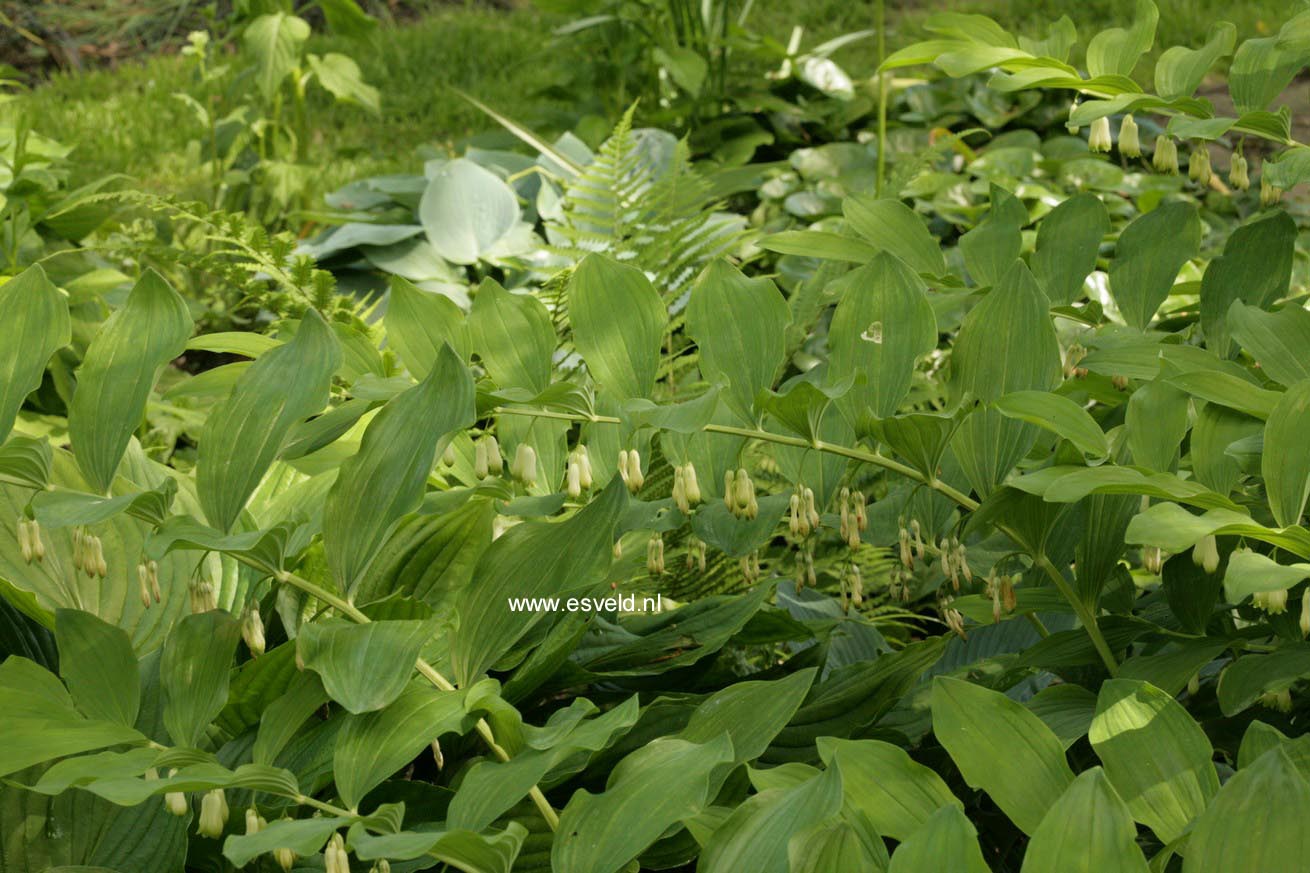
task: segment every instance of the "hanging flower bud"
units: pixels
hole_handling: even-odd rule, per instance
[[[590,490],[593,485],[593,474],[588,451],[586,446],[579,445],[575,450],[575,454],[579,465],[580,477],[580,484],[583,490]]]
[[[1071,104],[1069,110],[1069,119],[1066,123],[1066,128],[1070,135],[1076,136],[1080,131],[1080,126],[1072,122],[1072,118],[1079,105],[1078,101],[1075,99]]]
[[[488,450],[487,439],[480,439],[475,442],[475,449],[474,472],[476,478],[480,480],[487,478],[489,473]]]
[[[803,498],[807,520],[811,529],[818,530],[821,526],[821,518],[817,510],[814,492],[811,488],[806,487],[803,492]]]
[[[697,475],[694,465],[689,461],[682,467],[685,496],[689,505],[694,506],[698,504],[702,501],[702,493],[699,487]]]
[[[324,851],[325,869],[326,873],[349,873],[349,864],[348,857],[343,840],[339,833],[334,833]]]
[[[1164,557],[1160,548],[1152,546],[1147,546],[1142,549],[1142,561],[1143,567],[1149,575],[1157,576],[1161,574],[1164,561]]]
[[[1189,680],[1188,679],[1187,689],[1188,695],[1194,697],[1199,693],[1200,687],[1200,678],[1199,673],[1193,673]]]
[[[193,614],[200,614],[211,611],[217,608],[217,604],[214,589],[212,585],[207,578],[201,576],[193,580],[190,586],[190,606]]]
[[[1000,622],[1002,611],[1002,597],[1001,586],[997,585],[992,587],[992,612],[994,624]]]
[[[262,818],[254,807],[249,807],[245,813],[246,836],[257,834],[266,826],[266,822]]]
[[[640,456],[638,450],[634,448],[627,453],[628,475],[625,480],[631,492],[635,494],[641,490],[644,484],[644,476],[642,470]]]
[[[943,617],[946,624],[949,629],[962,639],[967,639],[967,635],[964,626],[964,622],[962,614],[954,608],[947,606],[944,610]]]
[[[1302,591],[1301,607],[1299,619],[1299,628],[1303,637],[1310,636],[1310,591]]]
[[[1007,577],[1001,582],[1002,599],[1007,613],[1012,613],[1017,607],[1017,595],[1010,579]]]
[[[430,746],[434,761],[438,771],[444,770],[444,755],[438,739],[433,739]]]
[[[627,487],[632,490],[630,479],[627,450],[620,450],[617,462],[617,471],[622,480]]]
[[[566,492],[568,497],[572,499],[578,499],[581,495],[582,491],[581,480],[581,468],[579,463],[575,458],[569,460],[567,465],[566,480]]]
[[[788,522],[790,535],[794,538],[801,538],[800,496],[794,492],[790,497],[789,502],[789,515]]]
[[[1153,156],[1153,166],[1156,171],[1169,174],[1178,174],[1178,162],[1177,145],[1167,136],[1162,134],[1156,137],[1155,150]]]
[[[149,573],[146,565],[143,563],[138,565],[137,569],[137,573],[139,584],[139,592],[143,607],[149,608],[152,603],[152,598],[149,580]]]
[[[202,800],[197,833],[208,838],[217,838],[222,836],[227,819],[227,809],[223,789],[214,789],[205,793]]]
[[[653,575],[661,575],[665,572],[664,553],[664,545],[662,535],[656,533],[648,540],[647,557],[647,570]]]
[[[31,543],[28,521],[24,518],[20,517],[17,524],[17,538],[21,554],[24,561],[29,564],[34,560],[35,553]]]
[[[381,859],[375,863],[371,870],[371,873],[392,873],[388,859]]]
[[[848,488],[844,487],[839,491],[838,507],[839,505],[839,534],[842,540],[848,541],[851,527],[851,515],[849,509],[849,503],[850,493]]]
[[[706,572],[707,554],[707,544],[699,540],[695,540],[696,549],[697,569],[700,573]]]
[[[724,480],[723,497],[725,506],[730,512],[734,512],[735,504],[735,472],[729,469],[724,472]]]
[[[443,453],[442,460],[443,464],[448,467],[453,467],[458,459],[456,448],[453,441],[447,445]]]
[[[247,606],[242,618],[241,630],[243,638],[252,656],[257,657],[264,653],[266,644],[262,620],[259,609],[251,605]]]
[[[1207,187],[1211,181],[1212,172],[1209,152],[1205,144],[1201,143],[1194,147],[1189,158],[1189,178],[1203,187]]]
[[[520,442],[516,449],[515,456],[510,468],[511,475],[530,487],[536,483],[537,475],[537,456],[534,448],[526,442]]]
[[[863,585],[862,574],[859,566],[853,564],[851,568],[850,579],[851,599],[854,605],[858,607],[863,603]]]
[[[954,545],[955,561],[966,582],[973,583],[973,574],[967,560],[966,548],[963,543],[955,538]]]
[[[1119,150],[1121,155],[1127,158],[1140,158],[1141,152],[1139,128],[1131,114],[1126,114],[1121,124],[1119,135]]]
[[[745,468],[739,468],[735,475],[733,483],[733,514],[741,518],[754,519],[758,512],[758,506],[755,495],[754,483]]]
[[[1283,193],[1282,189],[1276,187],[1269,182],[1266,172],[1261,172],[1260,199],[1260,203],[1262,207],[1271,207],[1276,205],[1280,202]]]
[[[613,545],[612,554],[614,560],[620,560],[622,557],[622,547],[621,540],[616,540]]]
[[[939,551],[941,567],[944,575],[949,579],[955,592],[959,590],[959,579],[958,570],[953,560],[952,549],[948,538],[942,537],[939,543]]]
[[[916,560],[923,561],[926,553],[925,544],[921,535],[921,528],[918,519],[912,519],[910,523],[911,542]]]
[[[289,873],[298,858],[297,854],[290,848],[279,848],[273,851],[273,858],[285,873]]]
[[[504,462],[500,450],[497,439],[494,435],[489,434],[484,437],[487,448],[487,468],[490,474],[495,475],[500,475],[504,470]]]
[[[189,812],[189,807],[185,793],[181,792],[167,792],[164,796],[164,803],[167,810],[172,814],[179,817],[186,816]],[[171,769],[168,774],[170,778],[175,775],[177,771],[175,769]]]
[[[1288,593],[1285,589],[1281,590],[1257,592],[1253,596],[1254,605],[1269,614],[1281,614],[1286,612],[1288,597]]]
[[[1127,390],[1130,384],[1129,379],[1126,375],[1120,374],[1114,374],[1111,379],[1112,385],[1116,390],[1122,392]]]
[[[83,570],[85,559],[85,535],[83,530],[80,526],[74,528],[72,536],[72,560],[74,567],[78,570]]]
[[[1261,694],[1259,698],[1259,703],[1266,708],[1278,711],[1284,713],[1290,713],[1292,706],[1292,701],[1290,689],[1283,689],[1279,691],[1268,691]]]
[[[1233,189],[1244,192],[1250,188],[1249,165],[1242,152],[1238,151],[1231,156],[1228,180]]]
[[[1220,562],[1220,557],[1217,545],[1217,541],[1215,535],[1207,535],[1197,542],[1193,548],[1192,553],[1193,562],[1197,567],[1202,567],[1207,574],[1214,574],[1218,569]]]
[[[904,524],[904,519],[901,519],[901,523],[898,534],[898,539],[899,557],[901,565],[907,570],[913,570],[914,565],[914,561],[910,544],[910,535],[908,530]]]
[[[1109,118],[1104,116],[1093,121],[1090,128],[1088,144],[1091,151],[1096,152],[1109,152],[1113,146]]]

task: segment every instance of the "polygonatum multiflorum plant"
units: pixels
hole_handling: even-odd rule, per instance
[[[1242,197],[1221,213],[1208,205],[1213,178],[1035,197],[1033,187],[970,184],[971,208],[923,216],[921,198],[850,194],[838,223],[773,235],[746,258],[712,257],[676,295],[614,251],[581,256],[540,287],[489,274],[468,292],[468,308],[398,277],[370,315],[305,304],[266,331],[195,334],[196,312],[163,276],[145,268],[124,293],[95,294],[36,264],[0,284],[0,642],[3,869],[247,870],[696,871],[1280,871],[1301,869],[1310,784],[1300,681],[1310,673],[1310,535],[1303,523],[1310,490],[1310,337],[1293,211]],[[143,439],[162,414],[183,421],[175,446]]]

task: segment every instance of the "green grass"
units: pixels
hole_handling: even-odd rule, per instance
[[[311,51],[344,50],[359,58],[367,79],[382,91],[384,111],[378,120],[353,107],[316,101],[313,116],[316,132],[310,155],[319,168],[315,186],[324,191],[366,174],[416,169],[421,162],[414,152],[424,144],[448,145],[493,125],[445,87],[453,82],[518,120],[547,130],[571,127],[581,102],[543,89],[564,79],[581,45],[552,39],[550,29],[559,22],[529,7],[504,11],[471,4],[465,7],[443,6],[407,26],[379,28],[374,46],[366,48],[316,36]],[[0,109],[0,117],[10,121],[16,112],[30,113],[39,132],[75,147],[74,186],[109,173],[126,173],[148,190],[185,196],[203,193],[206,182],[188,145],[203,133],[186,108],[170,95],[190,88],[190,71],[183,57],[165,54],[110,70],[60,75]],[[932,4],[891,1],[889,48],[923,36],[922,20],[935,8],[987,13],[1018,33],[1039,34],[1045,23],[1067,13],[1079,27],[1081,43],[1099,28],[1128,22],[1135,0],[949,0]],[[1237,24],[1241,38],[1271,33],[1294,11],[1278,0],[1223,4],[1215,0],[1156,0],[1161,8],[1159,45],[1199,44],[1211,23],[1221,17]],[[874,24],[873,3],[844,0],[761,0],[750,14],[749,28],[785,43],[794,25],[805,28],[804,46]],[[869,73],[875,64],[874,43],[871,39],[843,49],[836,59],[856,73]]]

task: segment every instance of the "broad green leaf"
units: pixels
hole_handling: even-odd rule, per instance
[[[39,492],[32,499],[32,511],[35,518],[48,530],[77,526],[97,525],[121,513],[125,513],[153,525],[161,524],[168,516],[169,509],[177,492],[177,481],[167,477],[157,488],[111,497],[103,497],[74,490],[55,490]]]
[[[747,420],[755,420],[754,408],[757,395],[771,387],[785,356],[784,337],[790,318],[785,300],[771,280],[763,277],[749,278],[726,261],[720,259],[710,263],[694,282],[687,310],[687,329],[699,346],[701,371],[708,381],[725,384],[724,398],[733,409]]]
[[[312,856],[318,854],[334,832],[349,825],[353,819],[326,816],[300,819],[284,819],[271,822],[257,833],[250,835],[229,835],[223,843],[223,856],[236,867],[242,867],[262,855],[271,853],[280,848],[292,849],[297,855]]]
[[[53,455],[48,438],[37,439],[16,435],[0,444],[0,474],[22,485],[29,485],[34,489],[45,489],[50,479],[53,463]]]
[[[1283,748],[1276,748],[1263,755],[1252,765],[1240,770],[1227,781],[1193,827],[1187,843],[1182,873],[1208,873],[1219,869],[1229,873],[1271,873],[1299,869],[1310,854],[1310,832],[1300,825],[1310,814],[1310,785],[1299,772]]]
[[[1178,695],[1199,671],[1221,654],[1226,647],[1226,641],[1209,638],[1177,643],[1157,654],[1131,656],[1121,664],[1118,679],[1131,679],[1147,682],[1169,695]],[[1184,555],[1177,563],[1191,563],[1191,555]],[[1206,608],[1213,607],[1212,598]],[[1202,569],[1200,575],[1205,575]]]
[[[229,614],[219,609],[187,616],[176,623],[164,645],[159,668],[164,697],[163,722],[176,745],[195,747],[212,721],[216,718],[227,702],[231,664],[241,635],[239,623]]]
[[[296,641],[301,660],[307,669],[318,673],[329,696],[351,712],[357,714],[379,710],[391,704],[404,690],[413,672],[422,647],[432,636],[434,628],[430,622],[418,620],[382,620],[365,624],[311,623],[303,625]]]
[[[913,760],[904,749],[886,742],[874,740],[850,740],[825,737],[818,741],[819,753],[826,765],[840,769],[846,802],[861,810],[881,835],[902,841],[910,837],[929,821],[937,810],[947,806],[962,808],[961,804],[934,770]]]
[[[473,264],[494,254],[494,248],[520,221],[521,211],[513,189],[497,175],[466,158],[457,158],[446,163],[431,176],[418,208],[418,216],[428,240],[442,258],[454,264]]]
[[[1206,74],[1218,60],[1232,53],[1236,40],[1236,27],[1227,21],[1218,21],[1211,25],[1205,44],[1199,49],[1191,49],[1181,46],[1172,47],[1162,54],[1156,64],[1154,76],[1156,92],[1166,99],[1191,96],[1200,85]]]
[[[1310,346],[1310,312],[1296,305],[1288,305],[1273,313],[1266,312],[1254,306],[1248,306],[1238,300],[1230,307],[1227,320],[1233,339],[1258,363],[1264,373],[1280,384],[1288,386],[1310,378],[1310,363],[1303,351]]]
[[[673,825],[697,814],[713,800],[707,789],[718,782],[714,775],[730,767],[733,757],[732,743],[725,734],[703,745],[666,737],[657,738],[624,758],[610,774],[605,791],[597,794],[578,789],[562,812],[551,851],[551,869],[582,873],[616,873],[662,836]]]
[[[1066,750],[1087,734],[1094,715],[1096,700],[1096,695],[1078,685],[1064,683],[1050,685],[1027,701],[1026,707],[1039,717],[1057,736]]]
[[[550,315],[543,304],[533,296],[508,292],[492,279],[486,279],[478,286],[469,318],[472,346],[492,380],[499,389],[522,388],[536,396],[550,385],[552,357],[556,346],[556,337]]]
[[[1095,459],[1105,458],[1109,452],[1108,442],[1100,426],[1085,409],[1065,396],[1041,391],[1019,391],[1002,396],[995,403],[995,407],[1004,415],[1034,424],[1051,431],[1068,440],[1083,453]]]
[[[511,873],[528,831],[521,823],[510,821],[505,831],[489,834],[461,830],[384,833],[376,835],[370,834],[358,824],[352,826],[349,843],[360,860],[386,859],[405,861],[422,858],[428,861],[433,859],[465,873]]]
[[[1241,440],[1262,434],[1262,421],[1217,404],[1200,404],[1193,424],[1189,446],[1193,472],[1197,480],[1214,491],[1227,496],[1235,489],[1242,475],[1236,459],[1228,453],[1228,447]]]
[[[81,610],[61,609],[56,613],[55,631],[59,652],[60,672],[80,710],[89,718],[118,723],[130,727],[136,724],[140,698],[140,680],[137,673],[137,659],[128,636],[123,630]]]
[[[743,764],[762,755],[777,734],[788,724],[804,700],[814,678],[814,670],[807,669],[798,671],[782,679],[738,682],[710,696],[696,708],[686,726],[677,736],[691,742],[707,742],[725,733],[731,738],[735,762]]]
[[[568,289],[568,312],[575,344],[600,388],[619,400],[650,396],[654,388],[668,315],[662,299],[641,270],[594,253],[585,257],[573,272]]]
[[[1173,503],[1159,503],[1134,517],[1125,535],[1126,543],[1156,545],[1171,553],[1178,553],[1190,548],[1203,537],[1209,535],[1232,535],[1243,536],[1284,548],[1297,555],[1310,558],[1310,534],[1304,527],[1272,528],[1259,524],[1245,514],[1228,509],[1212,509],[1201,515],[1196,515]]]
[[[333,768],[337,790],[344,804],[353,811],[368,792],[408,764],[441,735],[452,731],[461,732],[474,720],[465,710],[465,692],[440,691],[424,685],[413,684],[384,708],[351,716],[337,737],[333,758]],[[414,666],[412,658],[406,672]]]
[[[402,521],[382,547],[357,590],[358,601],[365,603],[395,595],[414,598],[437,608],[449,603],[452,596],[468,585],[477,562],[493,540],[495,508],[491,499],[472,499],[459,508],[448,512],[412,515]]]
[[[1147,683],[1117,678],[1102,685],[1089,738],[1105,768],[1105,774],[1134,817],[1152,829],[1163,844],[1180,837],[1190,822],[1201,813],[1220,786],[1212,760],[1214,751],[1203,730],[1173,697]]]
[[[1188,203],[1170,201],[1135,219],[1120,234],[1109,270],[1110,290],[1127,324],[1144,330],[1168,295],[1183,265],[1198,254],[1201,235],[1201,224],[1195,207]]]
[[[0,326],[0,443],[4,442],[11,430],[17,413],[28,394],[39,387],[48,361],[55,351],[69,343],[71,338],[71,326],[67,303],[39,265],[33,265],[17,276],[0,285],[0,311],[6,314]]]
[[[1306,451],[1306,435],[1310,430],[1310,380],[1303,380],[1289,388],[1274,408],[1265,425],[1261,470],[1264,479],[1270,508],[1277,523],[1283,526],[1294,526],[1298,524],[1310,497],[1310,452]]]
[[[895,255],[917,272],[939,277],[947,272],[941,245],[932,235],[923,221],[907,206],[898,199],[875,199],[866,195],[855,195],[845,199],[842,205],[843,213],[850,226],[876,248]]]
[[[879,873],[886,870],[888,861],[885,846],[880,836],[870,828],[858,826],[849,821],[837,819],[793,834],[788,844],[788,870],[792,873],[825,873],[836,870],[859,870]]]
[[[1226,372],[1199,371],[1169,376],[1166,381],[1196,398],[1227,407],[1257,418],[1266,419],[1271,415],[1281,396],[1278,392],[1257,387],[1248,380]]]
[[[210,412],[200,441],[196,471],[196,489],[209,522],[221,531],[230,531],[297,423],[321,411],[327,405],[332,376],[341,361],[339,347],[325,320],[311,308],[302,319],[293,339],[263,354],[242,375],[230,395]]]
[[[919,828],[897,847],[891,858],[889,873],[938,873],[947,869],[958,873],[988,873],[989,869],[978,846],[976,829],[957,805],[941,807]]]
[[[797,230],[770,234],[759,241],[758,245],[766,250],[778,253],[864,264],[879,252],[880,248],[858,239],[827,232],[812,230]]]
[[[627,490],[619,478],[614,477],[604,491],[581,510],[564,522],[524,522],[513,527],[495,541],[483,555],[474,572],[472,581],[454,601],[459,623],[451,636],[451,657],[459,685],[466,686],[487,670],[543,616],[537,613],[510,609],[509,598],[557,597],[565,600],[571,595],[587,593],[603,581],[611,563],[615,527],[627,501]]]
[[[1027,210],[1015,195],[992,183],[990,190],[991,205],[986,218],[960,238],[959,245],[969,274],[978,285],[994,286],[1004,277],[1019,258],[1022,246],[1022,226],[1028,222]]]
[[[1310,563],[1301,562],[1281,564],[1267,556],[1245,548],[1234,550],[1229,557],[1223,581],[1225,598],[1231,603],[1239,603],[1251,594],[1275,591],[1287,591],[1310,576]]]
[[[146,738],[132,728],[118,723],[90,719],[62,720],[50,718],[27,717],[17,718],[6,718],[5,731],[5,743],[0,748],[0,777],[9,776],[32,766],[63,757],[119,745],[144,743]]]
[[[952,436],[950,448],[970,485],[983,497],[990,495],[1007,479],[1014,468],[1032,448],[1039,434],[1038,427],[1023,421],[1009,418],[993,405],[980,406],[974,408],[963,420]]]
[[[447,296],[421,290],[403,278],[394,277],[391,281],[384,323],[389,344],[394,347],[410,373],[419,379],[426,377],[436,362],[443,345],[449,345],[463,361],[468,361],[471,350],[470,331],[464,315],[456,304]]]
[[[1114,75],[1131,76],[1139,60],[1153,46],[1159,14],[1155,4],[1149,0],[1137,0],[1132,25],[1127,28],[1110,28],[1102,30],[1091,39],[1087,47],[1087,68],[1092,77]]]
[[[321,56],[311,54],[307,56],[308,65],[322,86],[339,100],[361,106],[376,116],[380,113],[380,99],[378,89],[366,83],[358,65],[353,59],[343,54],[331,52]]]
[[[1229,88],[1235,106],[1240,113],[1266,109],[1288,86],[1307,60],[1306,48],[1289,44],[1281,45],[1278,37],[1245,40],[1238,46],[1228,72]]]
[[[1125,416],[1127,443],[1135,465],[1164,472],[1174,469],[1182,442],[1189,428],[1189,398],[1185,393],[1167,382],[1156,380],[1139,387],[1129,399]]]
[[[260,714],[258,731],[251,752],[253,761],[258,764],[271,765],[311,715],[327,702],[328,696],[318,675],[306,670],[295,677],[282,695],[268,704]]]
[[[1100,198],[1092,193],[1082,193],[1065,200],[1043,218],[1038,227],[1035,252],[1030,261],[1031,271],[1052,305],[1072,304],[1080,295],[1086,278],[1095,268],[1101,242],[1110,230],[1109,213]]]
[[[1101,769],[1093,767],[1079,775],[1053,805],[1033,835],[1025,854],[1021,873],[1102,873],[1109,870],[1118,873],[1148,873],[1146,860],[1136,842],[1136,829],[1127,807]]]
[[[419,507],[440,441],[451,431],[471,425],[475,418],[473,381],[469,369],[448,346],[444,346],[434,366],[421,382],[389,401],[366,428],[358,452],[344,462],[323,506],[324,553],[341,590],[353,593],[385,540],[404,516]]]
[[[185,302],[158,273],[148,269],[133,287],[124,305],[113,313],[102,326],[86,351],[69,411],[69,433],[78,465],[92,490],[107,493],[129,442],[143,417],[147,400],[163,366],[183,353],[193,325]]]
[[[1247,709],[1265,692],[1286,690],[1296,681],[1310,674],[1310,645],[1296,644],[1282,647],[1268,654],[1245,654],[1227,667],[1221,675],[1217,689],[1217,698],[1223,715],[1231,717]]]
[[[749,870],[761,873],[789,873],[788,845],[793,836],[821,824],[837,815],[842,805],[842,779],[839,767],[831,767],[793,788],[773,788],[753,796],[740,805],[716,831],[704,849],[697,867],[699,873],[730,873]]]
[[[837,403],[854,423],[868,417],[885,418],[893,415],[908,393],[917,359],[937,347],[937,324],[922,280],[895,256],[883,252],[874,257],[872,261],[829,285],[826,292],[839,298],[829,330],[829,381],[835,385],[852,378],[855,384]]]
[[[243,36],[244,48],[256,61],[255,76],[256,85],[265,99],[272,99],[290,73],[297,67],[304,44],[310,35],[310,25],[301,18],[281,12],[267,15],[261,15],[248,25]]]
[[[1059,348],[1045,298],[1025,264],[1018,262],[1011,266],[1003,278],[966,316],[952,354],[953,368],[958,389],[982,401],[990,401],[1015,391],[1048,390],[1059,382],[1061,370]]]
[[[964,681],[940,676],[934,679],[932,694],[933,731],[970,786],[986,791],[993,801],[1025,833],[1034,834],[1047,811],[1074,781],[1061,742],[1037,716],[1007,696]]]
[[[1264,309],[1286,294],[1289,287],[1297,230],[1291,218],[1281,210],[1236,228],[1228,238],[1222,255],[1211,262],[1203,276],[1200,290],[1201,322],[1208,348],[1223,358],[1229,357],[1236,324],[1230,323],[1232,310],[1238,300],[1257,309]]]

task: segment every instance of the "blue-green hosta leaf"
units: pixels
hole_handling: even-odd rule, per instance
[[[827,292],[840,296],[829,330],[829,378],[834,384],[853,378],[855,385],[837,402],[852,421],[858,422],[869,416],[885,418],[893,415],[908,393],[917,359],[936,348],[938,327],[922,280],[894,255],[883,252],[873,260],[828,286]]]
[[[1197,255],[1200,246],[1201,224],[1195,207],[1189,203],[1173,202],[1164,204],[1132,221],[1121,233],[1109,271],[1110,290],[1127,324],[1143,329],[1149,324],[1156,311],[1168,296],[1180,270],[1186,262]]]
[[[140,700],[140,679],[137,673],[137,660],[129,637],[123,630],[81,610],[61,609],[56,614],[55,632],[59,651],[60,672],[80,710],[90,718],[114,722],[130,727],[135,726]]]
[[[1087,67],[1091,76],[1116,75],[1131,76],[1139,60],[1153,46],[1159,14],[1155,4],[1149,0],[1137,0],[1133,22],[1129,28],[1111,28],[1100,31],[1087,45]]]
[[[1002,414],[1043,427],[1068,440],[1082,452],[1094,459],[1103,459],[1109,454],[1109,447],[1106,437],[1100,426],[1085,409],[1065,396],[1041,391],[1020,391],[1005,395],[996,401],[995,406]]]
[[[472,581],[454,601],[458,624],[452,635],[451,657],[459,684],[465,687],[490,667],[542,617],[539,613],[511,610],[509,598],[557,597],[562,600],[588,592],[604,579],[612,561],[615,526],[627,502],[626,487],[615,476],[605,490],[581,510],[564,522],[524,522],[509,529],[488,548],[475,569]]]
[[[541,302],[531,295],[510,293],[490,278],[480,284],[475,295],[469,320],[473,349],[498,389],[524,388],[535,396],[546,390],[550,383],[552,358],[556,345],[556,337],[549,313]]]
[[[163,366],[183,353],[193,326],[186,304],[159,274],[148,269],[130,292],[125,303],[102,326],[86,351],[69,411],[69,433],[78,465],[92,490],[107,493],[134,431],[141,424],[147,399]]]
[[[932,769],[916,762],[899,746],[876,740],[849,740],[825,737],[817,742],[820,756],[827,766],[839,768],[847,802],[861,810],[881,835],[902,841],[914,834],[931,819],[936,811],[947,806],[962,808],[962,804]]]
[[[1296,305],[1287,305],[1277,312],[1269,313],[1236,299],[1228,311],[1227,324],[1233,338],[1260,366],[1262,371],[1278,383],[1288,387],[1310,377],[1310,363],[1303,351],[1310,346],[1310,312]]]
[[[624,400],[635,397],[649,397],[654,387],[668,315],[664,302],[641,270],[594,253],[585,257],[573,272],[568,289],[568,312],[575,343],[597,384],[614,398]]]
[[[292,340],[264,353],[241,375],[230,395],[210,412],[200,439],[196,472],[196,490],[209,522],[221,531],[230,531],[253,493],[286,442],[294,426],[327,406],[331,379],[341,360],[340,350],[332,331],[317,311],[309,309]]]
[[[1212,760],[1214,751],[1202,728],[1173,697],[1148,683],[1118,678],[1102,685],[1098,698],[1096,715],[1089,730],[1089,740],[1103,763],[1109,781],[1134,818],[1151,828],[1163,844],[1175,840],[1205,808],[1220,786]]]
[[[423,858],[435,859],[465,873],[510,873],[528,832],[522,824],[511,821],[504,831],[488,834],[462,830],[427,831],[372,835],[358,825],[351,827],[350,844],[358,858],[365,861],[384,858],[401,861]]]
[[[426,685],[412,684],[397,698],[383,708],[351,716],[337,737],[333,761],[337,789],[345,806],[354,810],[366,794],[394,773],[402,769],[442,734],[454,731],[461,733],[476,719],[465,710],[465,693],[436,690]],[[413,669],[412,657],[406,667],[406,675]],[[457,797],[465,791],[462,785]]]
[[[330,697],[355,715],[386,708],[403,692],[413,672],[422,647],[432,636],[434,628],[431,622],[419,620],[382,620],[365,624],[311,623],[303,626],[296,640],[300,657],[306,668],[319,674]]]
[[[1014,391],[1047,390],[1059,382],[1060,374],[1059,348],[1046,299],[1026,265],[1018,261],[1011,266],[1003,278],[966,316],[953,352],[953,367],[959,389],[982,401],[991,401]]]
[[[958,871],[958,873],[988,873],[989,869],[978,846],[976,829],[957,805],[941,807],[907,839],[898,846],[891,859],[888,873],[937,873],[942,870]]]
[[[243,35],[244,48],[256,61],[255,81],[264,98],[270,99],[277,93],[286,78],[297,65],[304,44],[310,35],[310,25],[301,18],[281,12],[259,16],[248,25]]]
[[[576,791],[563,811],[551,850],[552,869],[581,873],[616,873],[662,836],[672,826],[696,815],[714,800],[708,788],[719,783],[722,772],[733,766],[732,742],[725,733],[714,740],[699,744],[676,738],[659,737],[624,758],[611,772],[605,791],[595,795],[585,790]]]
[[[68,343],[71,337],[71,326],[67,303],[39,265],[34,265],[0,286],[0,312],[6,313],[0,329],[0,444],[9,436],[16,415],[27,395],[39,387],[48,361],[55,351]]]
[[[239,623],[229,614],[219,609],[187,616],[176,623],[164,645],[159,668],[164,697],[163,721],[171,737],[178,746],[194,747],[227,702],[231,664],[241,634]]]
[[[1118,873],[1148,873],[1147,862],[1136,842],[1136,830],[1128,809],[1100,768],[1092,768],[1079,775],[1051,807],[1049,812],[1035,832],[1025,852],[1022,873],[1099,873],[1112,870]]]
[[[458,158],[448,162],[432,175],[419,205],[418,216],[430,243],[441,257],[455,264],[473,264],[490,254],[496,244],[518,224],[521,214],[517,198],[512,188],[494,173],[465,158]]]
[[[1265,425],[1261,469],[1271,510],[1277,524],[1290,527],[1298,525],[1310,494],[1310,453],[1306,449],[1306,435],[1310,428],[1310,380],[1304,380],[1288,388],[1271,413]]]
[[[760,393],[771,387],[785,356],[785,333],[790,317],[784,298],[772,281],[763,277],[749,278],[723,259],[710,263],[694,282],[687,310],[687,329],[699,346],[701,371],[707,380],[725,385],[724,400],[746,420],[755,420],[755,400]]]
[[[1034,834],[1049,809],[1074,780],[1059,739],[1037,716],[1007,696],[961,680],[940,676],[934,679],[932,698],[933,731],[970,786],[983,790],[1024,833]]]
[[[323,529],[325,555],[341,590],[354,591],[386,538],[405,515],[419,507],[440,440],[453,430],[471,425],[475,417],[473,380],[469,369],[449,346],[444,346],[435,364],[423,381],[389,401],[368,425],[357,453],[344,462],[324,504]]]
[[[421,290],[403,278],[395,277],[391,281],[386,314],[384,320],[388,341],[397,351],[403,363],[416,378],[422,379],[432,370],[443,344],[451,346],[463,361],[468,361],[471,350],[470,331],[465,317],[456,303],[444,295]]]
[[[1200,292],[1201,322],[1208,348],[1226,359],[1230,354],[1235,324],[1230,323],[1232,308],[1240,301],[1260,311],[1287,294],[1290,281],[1296,234],[1295,222],[1284,212],[1278,211],[1236,228],[1226,242],[1223,255],[1211,261],[1203,277]]]
[[[946,266],[940,243],[932,235],[922,220],[911,209],[897,198],[876,199],[862,195],[855,195],[843,200],[843,215],[852,228],[877,249],[888,252],[902,260],[917,272],[937,276],[946,274]]]
[[[1297,769],[1283,748],[1276,748],[1261,756],[1254,764],[1239,771],[1225,783],[1193,828],[1187,843],[1182,873],[1207,873],[1213,869],[1234,873],[1257,873],[1298,869],[1310,854],[1310,832],[1298,824],[1310,816],[1310,785]]]
[[[1052,305],[1067,305],[1078,299],[1086,278],[1095,268],[1101,242],[1110,230],[1109,212],[1099,197],[1090,193],[1082,193],[1067,199],[1044,217],[1038,228],[1035,252],[1030,261],[1031,271]]]
[[[1192,50],[1182,46],[1175,46],[1165,51],[1156,63],[1154,78],[1156,92],[1165,99],[1189,96],[1199,87],[1206,74],[1218,60],[1232,53],[1236,40],[1236,27],[1229,22],[1219,21],[1211,25],[1206,42],[1201,48]]]

